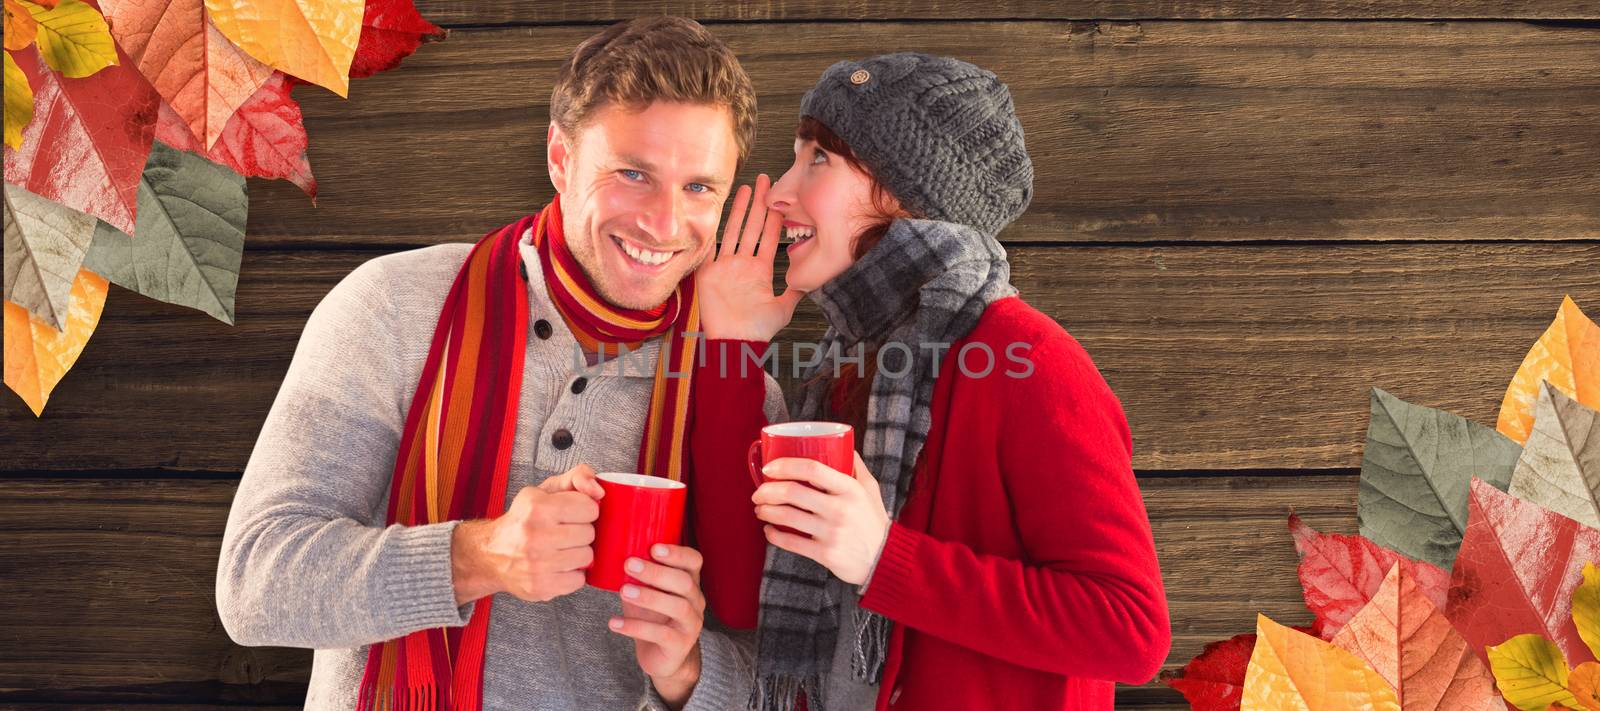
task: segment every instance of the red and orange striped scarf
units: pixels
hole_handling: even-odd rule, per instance
[[[529,318],[528,289],[520,274],[519,237],[532,226],[547,290],[566,323],[585,349],[614,353],[619,343],[635,347],[652,337],[668,334],[659,360],[638,461],[638,472],[682,480],[688,470],[685,442],[693,358],[700,324],[692,274],[685,278],[662,306],[648,310],[617,309],[600,297],[565,245],[558,197],[540,212],[489,233],[474,246],[446,298],[406,421],[391,482],[386,524],[419,525],[499,516],[504,510]],[[358,703],[359,710],[480,710],[483,663],[492,597],[476,604],[467,626],[420,630],[370,647]]]

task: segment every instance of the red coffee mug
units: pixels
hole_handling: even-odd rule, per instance
[[[653,561],[649,548],[657,543],[680,544],[686,500],[686,484],[661,477],[627,473],[601,473],[596,476],[605,493],[599,502],[599,515],[595,523],[594,560],[585,572],[588,585],[615,592],[631,578],[623,567],[629,556]]]
[[[853,429],[850,425],[820,421],[802,421],[769,425],[762,428],[760,438],[752,443],[748,451],[749,470],[757,486],[772,479],[765,477],[761,471],[763,465],[780,458],[793,457],[812,459],[847,475],[854,476],[854,442]],[[779,530],[800,535],[804,534],[786,526],[778,526]]]

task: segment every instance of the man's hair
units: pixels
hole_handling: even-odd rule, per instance
[[[559,69],[552,93],[550,107],[551,120],[569,134],[579,134],[593,113],[609,103],[640,111],[656,100],[729,106],[742,166],[753,143],[756,123],[756,99],[751,81],[731,49],[695,20],[671,16],[639,17],[615,24],[581,43]]]

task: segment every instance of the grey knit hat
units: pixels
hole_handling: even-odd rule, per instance
[[[802,99],[800,113],[818,120],[845,141],[875,176],[904,206],[930,219],[970,225],[994,235],[1022,214],[1033,198],[1033,169],[1008,88],[992,72],[960,60],[914,52],[900,52],[833,64]]]

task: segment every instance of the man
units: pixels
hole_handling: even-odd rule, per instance
[[[552,96],[546,159],[557,197],[551,204],[470,244],[445,244],[378,257],[353,270],[315,308],[243,476],[226,528],[217,579],[218,610],[226,630],[240,644],[315,648],[307,709],[493,709],[735,708],[748,699],[751,637],[723,626],[753,628],[764,543],[749,501],[754,485],[742,468],[694,467],[686,445],[691,391],[704,408],[733,388],[763,387],[775,421],[783,407],[775,380],[719,376],[718,347],[696,367],[694,270],[711,252],[719,216],[753,137],[755,101],[748,77],[730,50],[697,23],[679,18],[648,18],[617,24],[581,44],[560,70]],[[633,583],[617,593],[584,586],[600,497],[595,471],[634,471],[685,480],[690,486],[689,546],[658,546],[651,560],[629,560]]]

